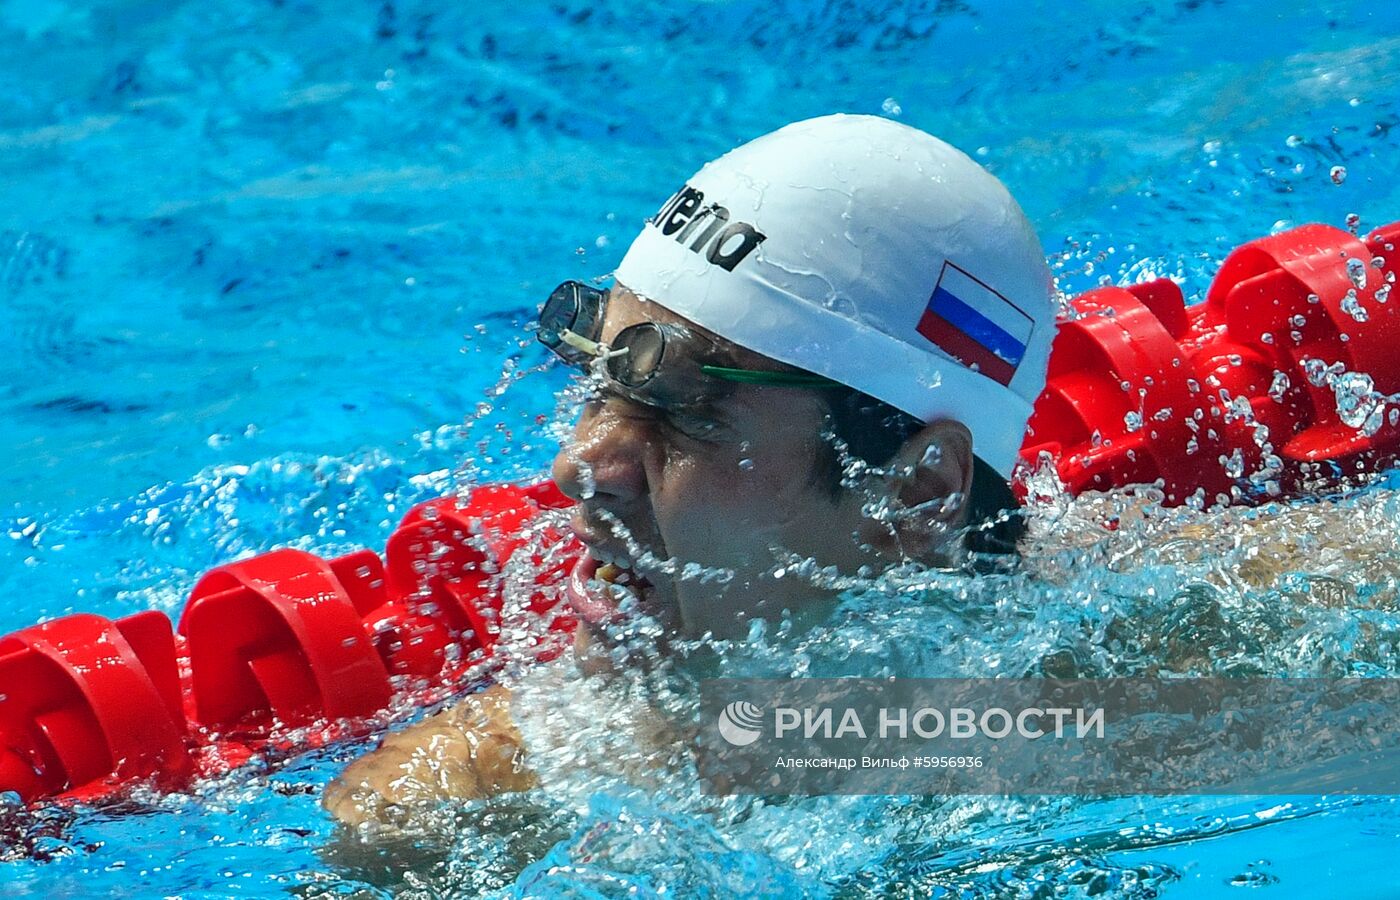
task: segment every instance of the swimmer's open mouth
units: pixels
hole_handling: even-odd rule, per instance
[[[615,562],[604,562],[590,552],[582,556],[571,571],[566,590],[569,603],[580,617],[595,625],[615,623],[625,615],[621,607],[628,594],[635,597],[637,604],[645,608],[647,593],[652,586],[646,578]]]

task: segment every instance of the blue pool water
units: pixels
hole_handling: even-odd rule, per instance
[[[0,5],[0,179],[0,518],[0,632],[80,609],[116,616],[151,607],[175,613],[200,570],[289,543],[329,555],[357,546],[379,547],[408,505],[463,484],[541,472],[555,448],[543,427],[559,385],[523,329],[541,295],[561,279],[607,274],[646,215],[706,158],[789,121],[836,110],[891,115],[965,147],[1020,197],[1069,292],[1153,272],[1180,278],[1195,299],[1228,249],[1256,235],[1305,221],[1372,226],[1400,218],[1400,6],[1371,0],[1115,2],[722,0],[514,3],[4,0]],[[695,804],[693,783],[646,791],[560,768],[539,796],[464,809],[435,832],[372,848],[344,845],[316,802],[321,786],[364,747],[343,745],[275,767],[244,770],[185,795],[134,798],[123,809],[0,811],[0,880],[5,896],[511,896],[1173,897],[1288,896],[1400,897],[1389,863],[1400,840],[1400,813],[1390,799],[1199,798],[1107,800],[842,799],[713,812]],[[962,598],[1000,589],[1023,615],[988,621],[953,604],[885,622],[924,674],[1013,672],[1066,645],[1115,672],[1142,660],[1070,632],[1083,623],[1188,630],[1213,665],[1276,674],[1399,674],[1395,494],[1380,488],[1326,511],[1263,522],[1223,513],[1178,523],[1214,541],[1047,552],[1050,580],[960,587]],[[1249,568],[1290,534],[1314,550],[1270,575]],[[542,686],[538,703],[589,706],[578,686]],[[1078,520],[1072,510],[1049,522],[1066,539]],[[1228,626],[1202,626],[1201,606],[1223,613]]]

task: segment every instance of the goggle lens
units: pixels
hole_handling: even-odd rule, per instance
[[[594,342],[601,327],[602,312],[605,296],[603,292],[579,282],[570,281],[557,286],[540,311],[537,339],[571,365],[586,365],[591,358],[586,351],[564,340],[564,332],[568,331]]]
[[[666,345],[665,329],[655,323],[639,323],[625,329],[616,336],[606,363],[609,375],[619,383],[628,388],[638,388],[650,381],[661,367]]]

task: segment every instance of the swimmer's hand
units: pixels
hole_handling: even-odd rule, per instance
[[[509,691],[494,685],[399,732],[387,736],[380,747],[354,762],[324,790],[322,805],[340,822],[353,827],[370,821],[395,826],[448,800],[474,799],[530,789],[535,784],[534,776],[524,765],[524,742],[509,713]]]

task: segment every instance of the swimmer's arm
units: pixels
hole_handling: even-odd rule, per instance
[[[494,685],[399,732],[387,736],[380,747],[354,762],[324,790],[322,804],[340,822],[352,826],[369,821],[392,822],[412,814],[414,808],[427,809],[447,800],[479,798],[528,789],[535,783],[533,774],[524,765],[524,742],[510,715],[508,690]]]

